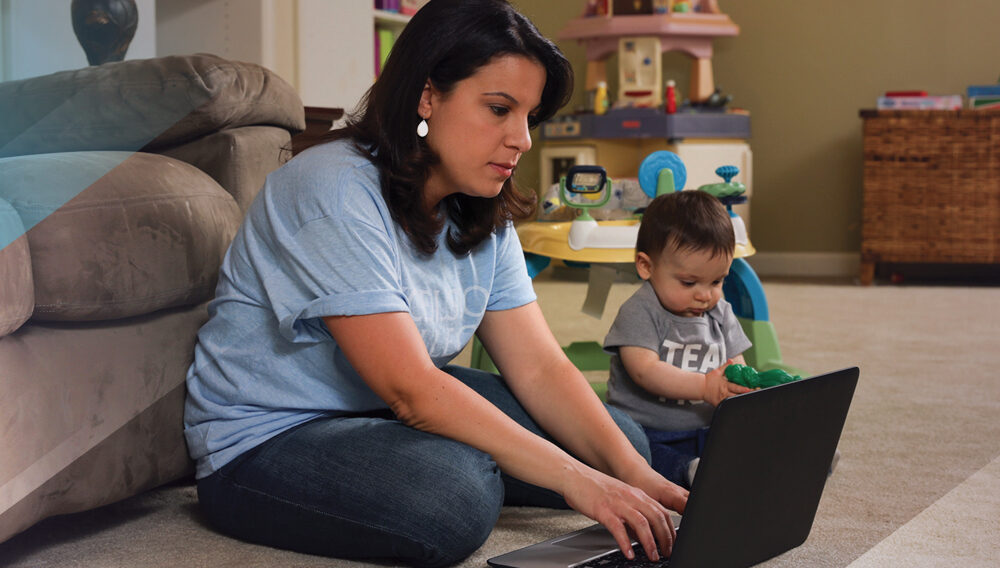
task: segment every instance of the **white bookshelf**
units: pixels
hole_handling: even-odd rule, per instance
[[[350,113],[373,82],[375,65],[374,38],[376,25],[389,27],[398,32],[406,25],[410,16],[374,9],[372,0],[213,0],[172,0],[157,2],[157,55],[209,52],[224,57],[261,64],[273,70],[296,87],[306,106],[343,108]]]
[[[377,9],[373,11],[373,17],[376,24],[380,24],[400,30],[407,24],[411,16],[400,14],[400,13]]]
[[[389,27],[397,33],[409,22],[410,16],[374,9],[372,0],[340,0],[336,2],[325,0],[298,0],[298,43],[299,91],[307,106],[339,107],[350,113],[375,79],[375,26]]]

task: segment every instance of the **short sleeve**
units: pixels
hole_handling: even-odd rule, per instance
[[[309,163],[282,171],[283,175],[269,178],[249,214],[247,224],[231,252],[258,273],[266,303],[277,317],[280,335],[293,342],[330,341],[329,332],[318,318],[335,315],[356,315],[410,310],[400,282],[398,240],[377,188],[377,180],[357,167],[324,168]],[[249,281],[236,273],[233,282]]]
[[[286,295],[280,299],[281,305],[275,305],[275,312],[286,312],[279,316],[281,333],[294,341],[293,328],[296,321],[335,315],[358,315],[409,310],[398,277],[397,258],[393,253],[393,245],[386,232],[350,215],[334,217],[325,217],[309,222],[283,247],[286,254],[284,265],[293,275],[297,290],[288,290]]]
[[[615,353],[620,346],[634,346],[646,348],[659,353],[659,334],[654,314],[642,297],[645,291],[641,288],[622,305],[605,339],[604,348],[607,352]]]

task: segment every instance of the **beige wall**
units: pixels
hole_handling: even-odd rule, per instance
[[[846,0],[821,2],[817,0],[720,0],[721,8],[742,28],[739,36],[715,41],[714,74],[717,85],[734,97],[733,105],[749,109],[752,116],[752,147],[754,154],[754,198],[751,204],[752,240],[760,252],[858,252],[860,245],[862,151],[860,109],[874,108],[876,97],[887,90],[921,89],[933,94],[964,94],[967,84],[994,84],[1000,75],[1000,0]],[[580,14],[585,0],[514,0],[548,37],[555,37],[568,20]],[[679,54],[666,54],[664,76],[676,78],[683,94],[687,92],[688,60]],[[518,175],[524,185],[534,187],[538,181],[537,142]],[[572,41],[557,41],[577,69],[580,85],[585,61],[582,48]],[[572,105],[583,102],[582,88],[578,85]]]

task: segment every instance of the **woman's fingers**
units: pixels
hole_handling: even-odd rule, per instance
[[[659,559],[659,549],[648,519],[641,513],[637,510],[632,510],[628,522],[630,527],[632,528],[638,542],[643,548],[647,557],[651,560],[655,561]],[[661,546],[668,546],[668,543],[660,543]]]
[[[661,505],[644,495],[626,499],[619,502],[608,519],[598,519],[609,531],[624,554],[631,559],[634,555],[631,544],[633,537],[643,548],[648,558],[658,560],[661,555],[670,555],[675,536],[675,532],[667,510]]]
[[[675,511],[680,514],[684,513],[689,493],[688,491],[673,484],[668,484],[671,486],[662,492],[659,500],[667,509]]]
[[[657,503],[658,510],[651,523],[652,528],[661,553],[667,557],[671,554],[672,548],[676,535],[669,512]]]
[[[631,546],[632,541],[624,523],[617,517],[613,516],[609,519],[605,520],[596,519],[610,532],[619,548],[628,559],[634,559],[634,553]]]
[[[593,470],[587,470],[587,474],[574,478],[574,486],[564,493],[570,506],[583,513],[605,526],[627,558],[634,558],[631,544],[633,539],[641,545],[649,558],[654,560],[671,553],[675,534],[669,511],[662,501],[678,500],[682,509],[684,497],[677,495],[677,499],[663,499],[658,495],[652,496],[642,489]],[[684,491],[658,476],[660,482],[654,486],[654,493],[665,492],[671,488]]]
[[[659,556],[657,550],[664,555],[669,556],[672,550],[672,546],[675,538],[675,532],[667,510],[660,504],[650,498],[646,498],[643,510],[636,512],[640,514],[633,526],[639,542],[643,547],[648,557],[652,560],[657,560]]]

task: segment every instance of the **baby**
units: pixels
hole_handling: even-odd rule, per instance
[[[622,409],[642,425],[650,441],[654,469],[677,484],[690,488],[715,406],[727,397],[751,390],[726,380],[723,369],[731,363],[745,363],[741,354],[751,346],[729,304],[723,298],[722,285],[732,263],[735,244],[734,230],[727,211],[715,197],[700,191],[678,191],[655,198],[646,209],[638,233],[635,264],[640,277],[646,282],[623,304],[605,340],[604,347],[612,356],[608,392],[608,403]]]

